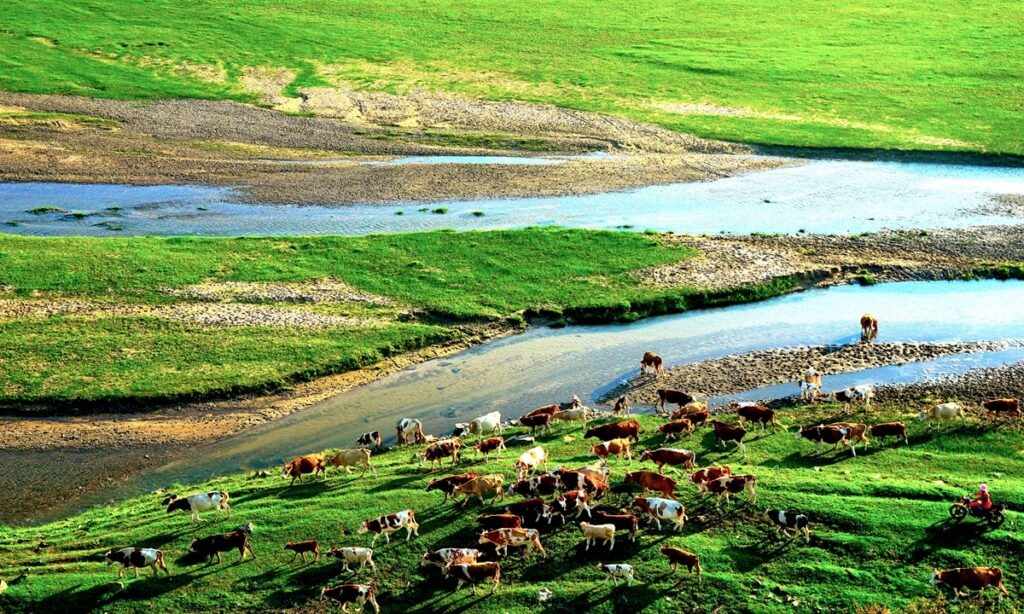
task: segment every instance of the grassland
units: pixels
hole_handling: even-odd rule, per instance
[[[533,229],[502,232],[430,233],[357,237],[243,238],[29,238],[0,235],[0,284],[3,288],[0,334],[6,340],[0,352],[0,403],[10,407],[49,405],[50,410],[71,406],[136,404],[268,391],[318,376],[350,370],[398,353],[460,337],[459,324],[518,326],[526,316],[596,322],[629,320],[648,315],[774,296],[791,287],[788,279],[735,292],[706,293],[687,287],[660,289],[644,286],[630,271],[693,257],[694,249],[666,245],[652,237],[631,233]],[[270,315],[284,320],[217,322],[163,316],[204,308],[204,301],[175,292],[203,282],[290,282],[336,279],[384,304],[349,302],[298,304],[278,299],[211,297],[235,301],[227,309],[273,308]],[[287,326],[296,316],[351,318],[353,326]]]
[[[168,516],[158,504],[163,495],[148,494],[40,527],[4,529],[0,543],[0,567],[8,580],[22,572],[28,576],[0,597],[0,608],[12,613],[88,610],[115,612],[290,608],[318,610],[315,600],[321,585],[371,580],[368,570],[356,579],[332,561],[292,565],[282,545],[289,540],[316,539],[324,546],[369,546],[369,537],[354,534],[363,518],[413,508],[421,525],[419,538],[378,543],[374,554],[379,570],[375,577],[384,611],[515,612],[565,610],[651,612],[737,612],[886,611],[868,605],[929,611],[936,594],[928,584],[933,566],[997,565],[1002,567],[1012,596],[997,607],[993,595],[952,608],[952,612],[1020,608],[1022,541],[1015,531],[1021,516],[1013,511],[1002,529],[986,533],[973,520],[956,527],[945,522],[950,501],[986,481],[999,501],[1015,504],[1024,498],[1019,432],[975,424],[934,434],[912,423],[910,446],[877,443],[854,458],[842,451],[812,458],[810,444],[783,433],[752,437],[745,461],[735,452],[715,452],[713,435],[704,429],[682,445],[696,450],[701,465],[723,462],[759,477],[757,505],[736,501],[720,512],[685,486],[677,490],[691,517],[682,533],[642,529],[635,544],[620,538],[612,553],[601,547],[585,552],[574,524],[542,530],[548,560],[514,554],[502,561],[502,589],[493,597],[473,597],[468,589],[453,594],[452,583],[418,567],[418,558],[429,548],[476,545],[473,516],[502,506],[473,502],[462,511],[423,489],[433,475],[410,462],[411,450],[395,449],[375,457],[380,477],[360,479],[333,473],[328,480],[287,487],[275,472],[268,478],[234,475],[191,486],[173,485],[172,492],[228,490],[235,508],[231,520],[210,516],[204,525],[190,525],[185,515]],[[170,578],[127,580],[123,591],[111,586],[117,573],[100,560],[104,550],[129,545],[163,548],[173,572]],[[210,567],[186,553],[191,538],[228,530],[250,520],[257,526],[252,541],[258,557],[236,565],[234,553]],[[781,541],[758,515],[766,507],[800,510],[814,520],[811,543]],[[555,464],[578,466],[592,461],[580,432],[564,429],[541,439]],[[704,580],[672,578],[657,548],[670,543],[701,556]],[[639,582],[630,588],[613,588],[593,569],[598,561],[633,563]],[[613,509],[627,504],[630,496],[621,483],[624,470],[641,468],[641,462],[612,461],[612,491],[600,506]],[[786,424],[817,423],[836,408],[796,408],[783,415]],[[485,465],[467,455],[460,469],[512,475],[513,450],[502,461]],[[654,418],[643,416],[642,448],[661,444]],[[876,409],[871,421],[899,417],[912,420],[912,408]],[[537,594],[543,586],[554,591],[550,601],[540,604]]]
[[[1017,45],[1024,7],[1009,0],[978,4],[941,0],[924,5],[873,0],[810,4],[797,0],[699,1],[680,6],[655,2],[620,4],[571,0],[563,3],[430,0],[412,5],[394,0],[252,1],[242,5],[205,0],[186,4],[163,0],[140,4],[126,0],[92,0],[83,4],[14,4],[0,13],[0,89],[34,93],[61,93],[120,98],[189,97],[255,101],[259,98],[246,78],[248,69],[287,69],[292,76],[280,91],[295,98],[304,87],[346,87],[400,93],[419,87],[494,99],[519,99],[628,116],[708,137],[780,145],[1024,153],[1021,127],[1023,55]]]

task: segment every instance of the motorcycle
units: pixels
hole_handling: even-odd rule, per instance
[[[1002,525],[1005,520],[1005,516],[1004,512],[1008,507],[1004,504],[993,504],[989,509],[985,510],[968,507],[972,500],[969,495],[965,495],[956,503],[949,508],[949,514],[956,523],[960,522],[968,516],[974,516],[987,523],[991,529],[995,529]]]

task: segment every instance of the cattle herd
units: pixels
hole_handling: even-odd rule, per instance
[[[418,454],[419,465],[434,470],[453,469],[460,461],[464,450],[471,449],[486,462],[507,452],[506,444],[530,446],[514,462],[515,479],[506,485],[504,473],[462,472],[431,479],[425,490],[443,493],[439,506],[451,501],[463,508],[472,499],[500,506],[476,517],[480,537],[475,544],[455,544],[424,553],[420,565],[439,568],[441,575],[455,579],[455,590],[468,583],[476,595],[478,584],[491,583],[491,594],[499,589],[502,559],[512,547],[547,558],[541,535],[571,522],[577,523],[583,550],[604,549],[614,551],[616,539],[635,541],[639,528],[681,530],[688,519],[686,507],[678,498],[679,482],[665,472],[673,472],[695,487],[699,496],[713,495],[716,508],[736,497],[745,497],[751,505],[756,504],[757,475],[733,473],[728,465],[699,467],[695,450],[667,447],[638,451],[638,462],[651,463],[653,469],[624,470],[634,459],[633,445],[640,441],[641,423],[630,418],[630,401],[624,396],[616,400],[610,421],[590,426],[600,413],[583,406],[577,397],[567,408],[555,404],[539,408],[506,423],[497,411],[456,426],[452,435],[441,439],[425,434],[420,420],[404,418],[395,426],[398,444],[424,446]],[[745,457],[748,428],[777,431],[782,426],[775,411],[761,404],[737,402],[713,412],[688,393],[659,388],[657,411],[668,420],[657,428],[666,443],[710,426],[718,447],[730,446]],[[878,439],[891,437],[909,447],[906,425],[898,421],[874,425],[845,421],[794,428],[794,437],[814,443],[816,456],[827,446],[848,448],[856,457],[856,447],[869,445],[868,433]],[[373,534],[368,547],[329,548],[323,556],[336,559],[346,572],[358,564],[357,573],[367,566],[376,573],[373,548],[380,536],[390,543],[390,534],[404,530],[406,542],[420,535],[415,511],[407,508],[364,521],[356,534]],[[596,461],[569,469],[551,462],[545,448],[524,434],[506,440],[503,431],[513,425],[547,433],[558,422],[584,425],[584,437],[598,440],[589,449]],[[360,436],[357,448],[336,453],[301,456],[283,466],[282,477],[293,482],[326,473],[328,465],[348,471],[355,466],[376,476],[371,449],[383,448],[379,431]],[[962,589],[984,590],[989,585],[1006,594],[999,568],[976,567],[934,571],[932,584],[950,586],[958,598]],[[250,522],[230,532],[192,540],[190,551],[220,563],[220,553],[238,550],[240,562],[249,553],[256,556],[250,544],[254,526]],[[201,513],[214,511],[231,516],[228,492],[218,491],[179,497],[170,494],[164,501],[167,512],[183,511],[199,522]],[[796,510],[766,509],[762,516],[778,534],[810,542],[812,519]],[[360,612],[367,603],[379,613],[375,583],[326,586],[320,593]],[[169,574],[161,550],[131,547],[107,551],[106,560],[136,570],[146,567]],[[623,509],[599,508],[613,480],[612,465],[622,467],[620,482],[628,491],[640,490]],[[699,556],[668,545],[659,549],[674,574],[681,564],[699,580],[702,572]],[[937,423],[964,418],[964,407],[958,403],[943,403],[921,412],[919,420]],[[873,392],[870,386],[858,386],[827,395],[848,410],[854,402],[869,407]],[[634,568],[628,563],[601,563],[596,570],[610,581],[634,582]],[[991,413],[1020,417],[1020,405],[1017,399],[995,399],[982,404]],[[320,543],[310,540],[283,545],[295,557],[321,559]],[[805,398],[820,396],[821,375],[810,368],[798,384]],[[641,364],[641,372],[657,377],[662,373],[662,359],[648,351]],[[877,333],[877,321],[866,323],[866,339]],[[475,437],[478,442],[469,449],[464,442]],[[678,406],[669,414],[666,404]]]

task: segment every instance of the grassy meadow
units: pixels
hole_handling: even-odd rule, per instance
[[[960,495],[987,481],[996,501],[1018,505],[1024,498],[1020,433],[976,421],[932,433],[913,420],[915,408],[875,408],[868,422],[904,418],[910,427],[910,445],[876,442],[853,458],[844,450],[812,458],[813,445],[784,432],[749,437],[746,460],[733,450],[716,452],[710,428],[672,445],[697,450],[699,464],[728,463],[735,472],[758,475],[756,506],[740,498],[718,512],[710,499],[699,500],[691,486],[676,487],[690,519],[681,533],[642,527],[635,544],[620,536],[613,551],[598,546],[585,553],[577,525],[544,527],[541,540],[549,555],[546,560],[514,551],[502,563],[502,587],[495,596],[473,596],[468,588],[452,593],[453,583],[417,566],[426,549],[476,545],[475,514],[502,510],[502,504],[471,502],[464,511],[423,490],[431,478],[450,474],[448,469],[431,474],[411,461],[415,449],[393,449],[374,457],[380,476],[361,478],[332,472],[327,479],[289,487],[275,468],[267,479],[235,474],[193,486],[167,485],[176,494],[221,489],[230,493],[234,516],[229,520],[208,512],[202,525],[192,525],[185,514],[167,515],[159,504],[164,494],[147,494],[42,526],[4,529],[0,534],[0,568],[8,581],[27,573],[0,598],[0,610],[12,613],[90,610],[113,612],[292,608],[319,611],[318,593],[321,586],[375,579],[383,611],[514,612],[542,611],[641,612],[879,612],[907,608],[918,612],[945,611],[929,583],[932,566],[1001,565],[1011,597],[997,605],[994,592],[949,608],[952,612],[1019,610],[1024,545],[1017,531],[1022,516],[1012,511],[1001,529],[987,533],[972,519],[956,527],[947,522],[947,507]],[[283,544],[289,540],[317,539],[322,546],[370,546],[370,536],[354,534],[363,519],[408,508],[415,510],[421,534],[406,544],[403,532],[374,547],[378,573],[344,574],[334,560],[292,564]],[[164,549],[172,576],[127,578],[123,591],[112,585],[118,572],[100,559],[105,550],[132,545]],[[225,553],[223,563],[208,565],[187,553],[191,538],[229,530],[251,520],[256,526],[252,541],[257,557],[237,564],[237,553]],[[592,462],[580,430],[563,427],[540,439],[554,464],[575,467]],[[811,542],[781,540],[760,514],[768,507],[801,511],[813,520]],[[701,556],[704,580],[672,575],[657,549],[670,543]],[[622,473],[649,464],[612,460],[611,491],[599,507],[612,510],[629,504]],[[639,582],[628,588],[606,585],[594,567],[600,562],[631,562]],[[485,464],[468,453],[457,471],[500,472],[511,480],[513,460],[522,449],[511,448],[501,461]],[[827,420],[836,407],[786,409],[782,421],[790,427]],[[662,445],[655,417],[643,416],[640,449]],[[542,587],[554,592],[547,603],[537,601]]]
[[[305,87],[346,87],[400,93],[419,87],[485,98],[535,101],[632,117],[708,137],[777,145],[1024,153],[1022,123],[1024,56],[1018,45],[1024,5],[1008,0],[971,4],[948,0],[919,4],[869,0],[810,3],[793,0],[699,0],[683,6],[660,2],[610,3],[570,0],[562,3],[428,0],[411,4],[397,0],[247,1],[243,3],[105,0],[72,3],[12,3],[0,13],[0,89],[19,92],[72,94],[129,99],[175,97],[258,100],[245,78],[247,69],[287,69],[295,77],[281,91],[292,97]]]
[[[0,404],[13,409],[60,411],[68,407],[115,407],[270,391],[315,377],[354,369],[405,351],[460,338],[459,324],[518,325],[527,317],[598,322],[617,321],[723,303],[755,300],[776,295],[791,287],[790,279],[735,292],[706,293],[696,288],[657,289],[643,285],[630,271],[694,257],[693,250],[668,245],[643,234],[530,228],[522,231],[453,233],[445,232],[357,237],[225,238],[28,238],[0,235],[0,303],[7,314],[0,324]],[[160,317],[146,309],[203,308],[204,301],[173,294],[173,290],[204,282],[300,282],[325,278],[340,279],[358,291],[378,296],[384,304],[338,302],[309,304],[273,302],[247,306],[256,299],[238,299],[238,307],[271,307],[280,315],[307,313],[355,318],[357,325],[310,328],[269,325],[210,326]],[[95,308],[87,314],[38,311],[67,300],[88,301]]]

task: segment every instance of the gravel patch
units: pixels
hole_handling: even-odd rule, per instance
[[[387,305],[392,302],[389,298],[359,291],[340,279],[326,278],[302,282],[211,282],[193,285],[182,288],[167,288],[165,293],[175,296],[207,301],[240,302],[326,303],[351,302]]]

